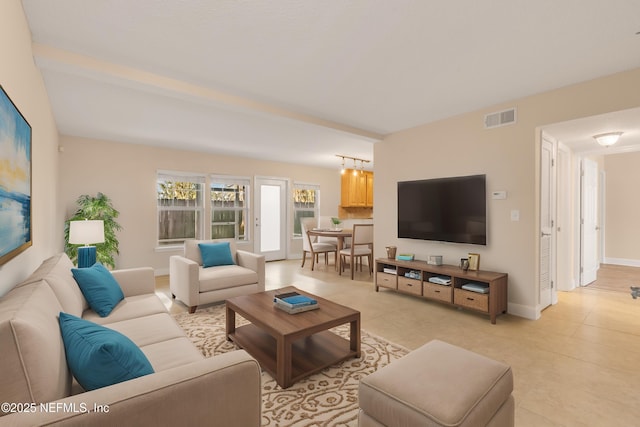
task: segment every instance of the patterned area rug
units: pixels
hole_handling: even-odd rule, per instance
[[[326,426],[356,426],[358,410],[358,386],[359,380],[408,353],[407,349],[361,330],[361,357],[357,359],[350,359],[311,376],[283,390],[267,372],[262,373],[262,426],[277,427],[293,426],[297,427]],[[223,304],[196,311],[194,314],[182,313],[173,316],[190,338],[206,357],[210,357],[237,349],[235,345],[225,339],[225,308]],[[348,339],[348,324],[331,330]],[[236,316],[238,325],[245,323],[243,318]]]

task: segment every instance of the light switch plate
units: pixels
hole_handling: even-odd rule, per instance
[[[512,210],[511,211],[511,221],[519,221],[520,219],[520,211],[516,209]]]

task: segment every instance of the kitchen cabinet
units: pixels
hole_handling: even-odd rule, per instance
[[[354,207],[373,207],[373,172],[367,171],[356,171],[355,175],[353,169],[347,169],[342,176],[341,183],[341,207],[345,208]]]

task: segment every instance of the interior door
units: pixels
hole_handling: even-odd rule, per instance
[[[541,232],[540,236],[539,283],[539,301],[541,310],[550,305],[554,299],[554,292],[553,288],[554,284],[555,240],[554,224],[555,206],[555,176],[554,165],[555,141],[543,134],[541,146],[541,166],[540,199],[540,228]]]
[[[264,255],[267,261],[281,260],[286,258],[287,212],[287,180],[278,178],[256,178],[255,234],[256,238],[254,252]]]
[[[598,236],[599,232],[598,221],[598,165],[595,161],[585,158],[582,163],[583,167],[582,173],[581,204],[581,276],[580,285],[585,286],[596,280],[599,265],[598,246]]]
[[[571,154],[569,149],[565,146],[559,143],[557,154],[557,192],[556,239],[557,256],[556,269],[556,289],[562,291],[569,291],[576,287],[576,281],[573,274],[575,261],[573,240],[575,235],[573,231],[573,217],[574,213],[572,208],[574,199],[571,186],[572,172]]]

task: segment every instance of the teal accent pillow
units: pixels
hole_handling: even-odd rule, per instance
[[[202,243],[198,244],[203,262],[203,266],[204,268],[223,265],[234,265],[235,263],[232,256],[229,242],[217,242],[215,243]]]
[[[66,354],[67,363],[72,373],[80,385],[88,391],[118,383],[153,373],[155,373],[150,363],[142,351],[127,337],[116,331],[60,311],[59,318],[59,323]]]
[[[116,305],[125,298],[120,286],[111,273],[101,263],[96,263],[92,267],[84,268],[71,268],[72,273],[90,307],[102,317],[108,316]]]

